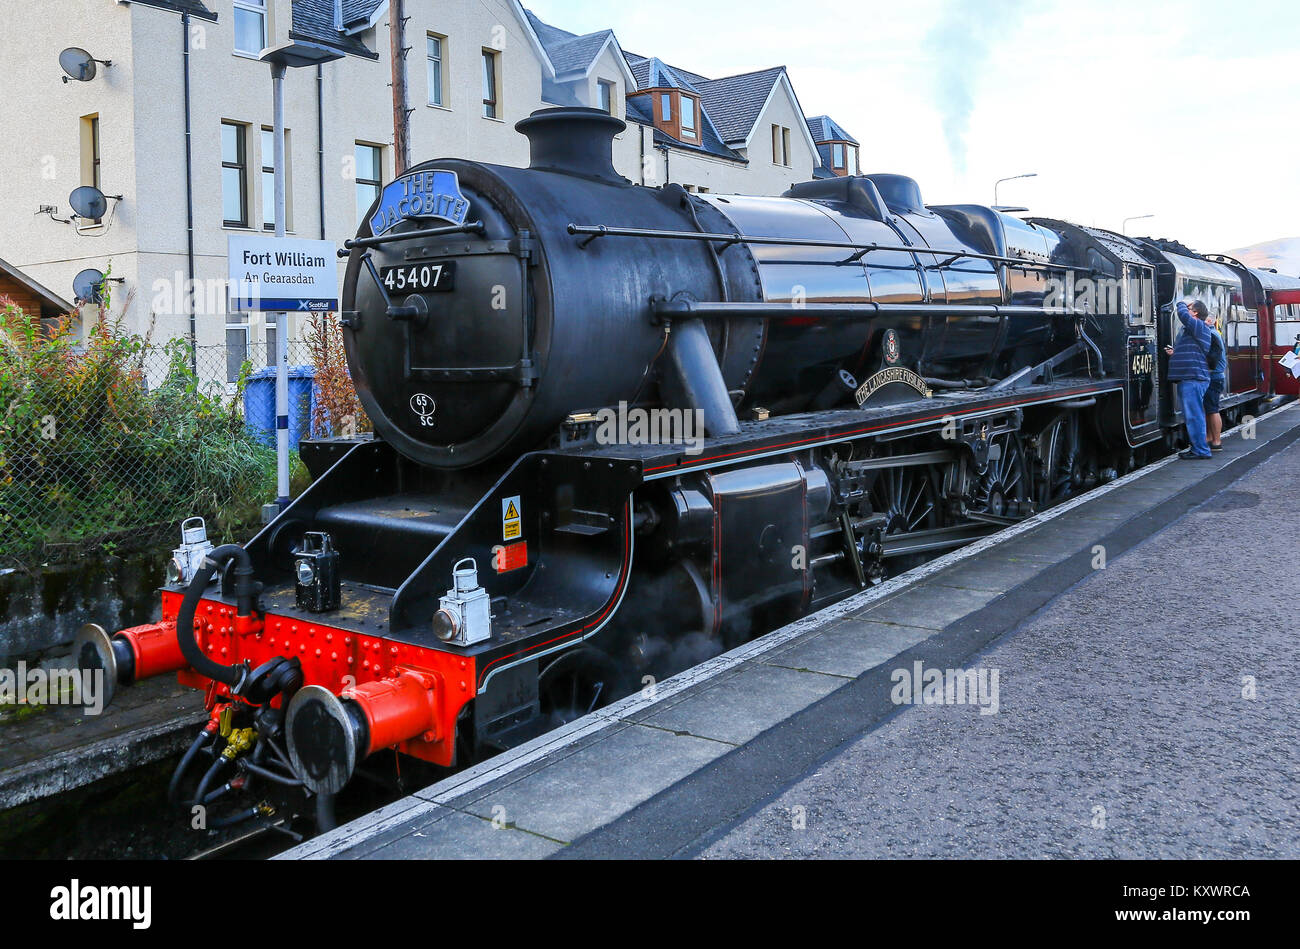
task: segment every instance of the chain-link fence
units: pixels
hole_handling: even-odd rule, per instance
[[[194,515],[205,517],[213,541],[245,540],[259,524],[261,505],[275,497],[274,353],[268,360],[267,344],[249,345],[237,338],[222,346],[192,346],[180,338],[161,344],[111,330],[95,329],[84,340],[62,327],[51,333],[10,306],[0,310],[0,568],[36,569],[47,563],[70,563],[105,554],[167,549],[178,543],[180,521]],[[369,429],[348,377],[336,322],[324,315],[289,345],[292,471],[295,494],[309,478],[296,456],[297,439],[314,435],[348,434]]]

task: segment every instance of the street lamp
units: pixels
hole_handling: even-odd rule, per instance
[[[319,44],[297,41],[262,50],[259,58],[270,65],[273,91],[274,191],[274,234],[276,238],[285,238],[286,214],[283,81],[287,69],[321,64],[342,58],[343,54]],[[288,505],[290,488],[289,461],[288,381],[287,372],[288,345],[288,315],[280,312],[276,316],[276,390],[277,505],[281,511]]]
[[[998,197],[998,188],[1001,183],[1012,180],[1036,177],[1038,173],[1028,173],[999,179],[995,183],[994,190],[995,194],[994,199],[994,207],[998,206],[999,202]]]
[[[1145,215],[1133,216],[1124,218],[1122,224],[1122,234],[1126,235],[1127,231],[1127,224],[1131,221],[1153,218],[1155,214],[1143,214]]]

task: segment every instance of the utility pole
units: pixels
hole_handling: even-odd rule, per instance
[[[394,136],[394,160],[396,177],[402,175],[410,165],[409,118],[405,61],[410,48],[405,45],[405,26],[408,19],[405,15],[405,0],[390,0],[390,47],[392,66],[393,114]]]

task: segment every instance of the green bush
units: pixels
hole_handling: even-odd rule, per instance
[[[261,503],[274,498],[274,451],[251,436],[244,426],[241,401],[246,364],[233,399],[219,383],[204,385],[191,368],[191,348],[181,339],[166,344],[167,370],[163,382],[151,390],[143,366],[148,342],[114,324],[96,326],[82,346],[67,320],[51,330],[10,304],[0,309],[0,562],[19,565],[74,560],[97,551],[139,549],[178,542],[178,522],[190,515],[205,516],[213,541],[230,540],[257,524]]]

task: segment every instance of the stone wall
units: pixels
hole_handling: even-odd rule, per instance
[[[77,631],[87,622],[100,623],[110,634],[119,629],[156,620],[160,611],[157,591],[162,579],[167,552],[119,557],[106,556],[97,561],[38,568],[35,572],[0,570],[0,665],[10,665],[19,659],[36,660],[68,652]]]

